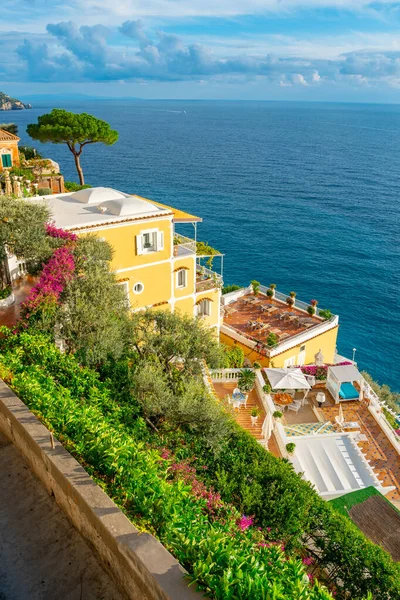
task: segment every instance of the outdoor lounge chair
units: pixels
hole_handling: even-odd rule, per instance
[[[334,417],[336,422],[342,430],[345,429],[360,429],[360,426],[358,422],[359,421],[347,422],[343,420],[338,415]]]
[[[288,405],[288,410],[293,411],[297,413],[301,407],[301,403],[296,401],[292,402],[294,403]]]

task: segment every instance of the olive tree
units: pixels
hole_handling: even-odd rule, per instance
[[[80,157],[85,146],[90,144],[99,143],[103,143],[107,145],[113,145],[118,139],[118,132],[112,129],[108,123],[104,121],[86,113],[77,114],[61,109],[53,109],[51,112],[38,117],[38,123],[27,125],[27,132],[30,137],[43,143],[51,142],[57,144],[65,144],[73,155],[81,186],[85,183],[82,169],[80,163]]]
[[[113,272],[110,271],[110,261],[113,253],[107,242],[101,241],[92,235],[86,237],[78,238],[74,252],[75,264],[75,276],[66,286],[58,313],[57,319],[60,335],[69,350],[75,353],[82,364],[89,365],[98,365],[110,358],[115,361],[123,354],[127,346],[130,335],[130,324],[127,298],[124,289],[119,285]]]
[[[13,254],[17,257],[31,263],[39,262],[47,258],[56,242],[47,236],[45,225],[50,216],[48,209],[43,203],[37,202],[33,203],[22,200],[4,196],[0,196],[0,290],[10,285],[10,276],[8,268],[7,252]]]

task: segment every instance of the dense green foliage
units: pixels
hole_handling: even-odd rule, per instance
[[[235,284],[231,284],[224,286],[222,289],[222,294],[227,294],[237,290],[241,289],[242,286],[239,286]]]
[[[400,412],[400,393],[392,391],[390,387],[387,384],[381,385],[374,381],[370,374],[366,372],[361,372],[366,381],[370,384],[372,388],[381,400],[385,402],[390,408],[397,412]]]
[[[74,192],[79,191],[83,189],[87,189],[92,187],[91,185],[87,184],[81,185],[71,181],[66,181],[64,182],[65,190],[68,192]]]
[[[5,287],[10,283],[6,258],[6,248],[19,258],[24,258],[29,270],[50,256],[56,243],[46,235],[45,223],[49,217],[48,209],[41,203],[30,203],[23,200],[0,196],[0,287]]]
[[[244,364],[245,356],[244,351],[241,347],[237,345],[231,346],[222,346],[224,353],[224,368],[242,368]]]
[[[65,143],[74,157],[76,167],[81,185],[85,184],[83,173],[80,164],[80,158],[83,149],[86,145],[100,142],[110,146],[118,140],[118,132],[111,129],[108,123],[104,121],[86,113],[77,114],[61,109],[54,109],[49,113],[45,114],[38,117],[38,123],[27,125],[27,132],[33,139],[38,140],[43,143],[50,142],[58,144]]]
[[[106,384],[101,384],[93,371],[80,368],[73,357],[60,354],[45,338],[23,333],[19,337],[6,335],[0,342],[0,374],[29,406],[78,458],[138,526],[154,533],[173,553],[203,589],[214,598],[222,600],[255,600],[276,599],[327,600],[332,596],[317,584],[310,587],[304,567],[299,560],[285,555],[280,543],[267,542],[262,533],[252,527],[252,519],[243,516],[231,505],[221,502],[218,496],[200,484],[193,469],[182,463],[176,463],[145,444],[146,428],[142,418],[132,419],[132,412],[117,404]]]
[[[23,146],[19,146],[19,150],[20,158],[26,160],[39,159],[43,158],[41,154],[34,147],[22,145]]]

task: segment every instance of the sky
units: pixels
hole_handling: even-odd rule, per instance
[[[0,23],[0,90],[26,100],[38,94],[84,94],[92,96],[158,98],[371,102],[400,103],[400,1],[338,0],[1,0]]]

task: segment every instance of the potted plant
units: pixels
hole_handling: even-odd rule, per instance
[[[274,411],[273,415],[272,415],[274,419],[279,420],[282,418],[283,414],[282,412],[277,410],[278,411]]]
[[[239,375],[238,380],[238,385],[239,389],[243,392],[250,392],[253,388],[255,384],[256,376],[255,372],[250,369],[243,369]]]
[[[270,284],[270,285],[266,293],[271,302],[274,297],[275,299],[275,292],[276,284]]]
[[[279,339],[277,335],[275,333],[271,332],[267,335],[266,343],[268,347],[272,347],[276,345],[278,343]]]
[[[310,305],[307,307],[307,311],[310,316],[314,316],[316,312],[316,308],[314,306]]]
[[[251,287],[252,285],[253,292],[255,296],[258,296],[260,289],[260,282],[255,280],[252,280],[251,283]]]
[[[288,453],[289,454],[293,454],[295,450],[296,444],[292,442],[291,442],[287,444],[286,445],[286,450]]]
[[[269,383],[266,383],[263,387],[263,389],[264,393],[268,394],[270,393],[272,388],[271,387]]]
[[[254,361],[253,366],[253,368],[257,370],[261,369],[261,363],[257,361]]]
[[[256,425],[260,414],[260,409],[257,407],[253,407],[255,408],[252,408],[250,416],[251,418],[251,423],[253,427]]]
[[[290,308],[294,306],[295,302],[295,296],[296,296],[295,292],[290,292],[290,295],[286,298],[286,302],[287,304]]]

